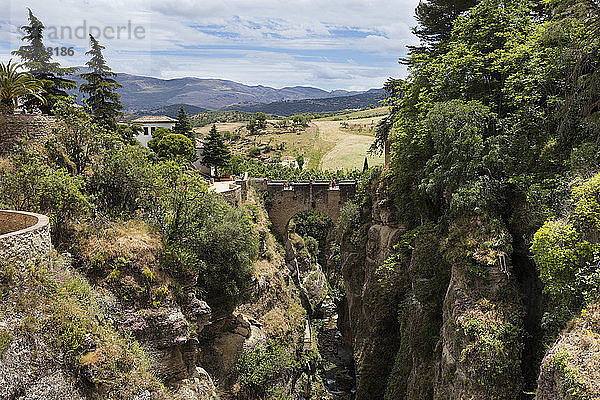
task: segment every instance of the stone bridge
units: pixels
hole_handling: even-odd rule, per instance
[[[320,181],[298,182],[272,181],[265,179],[253,179],[248,182],[255,187],[268,193],[268,200],[266,206],[273,229],[285,240],[287,236],[289,222],[293,216],[304,211],[315,210],[324,214],[336,222],[340,214],[340,209],[344,203],[354,198],[356,191],[356,181],[342,181],[338,182]]]

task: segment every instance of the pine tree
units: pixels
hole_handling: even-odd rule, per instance
[[[86,64],[89,70],[89,72],[78,75],[87,82],[80,85],[80,91],[88,95],[85,102],[91,109],[95,117],[101,122],[112,126],[116,126],[116,118],[119,116],[123,106],[120,100],[120,95],[115,91],[122,86],[113,78],[117,76],[107,65],[102,53],[104,47],[100,45],[96,39],[90,33],[90,39],[91,49],[86,54],[92,57]]]
[[[216,126],[213,124],[203,147],[203,164],[210,166],[223,167],[227,165],[231,157],[230,150],[224,142],[222,135],[218,132]]]
[[[452,26],[454,21],[459,15],[477,4],[478,0],[421,0],[418,5],[415,13],[419,26],[414,29],[414,33],[423,41],[425,45],[431,45],[449,38],[452,30]]]
[[[178,114],[177,121],[174,125],[173,132],[177,134],[181,134],[187,137],[193,141],[195,141],[195,136],[192,127],[191,123],[187,114],[185,111],[183,106],[181,106]]]
[[[369,167],[367,157],[365,157],[364,162],[363,168],[363,172],[367,171]]]
[[[52,62],[52,55],[45,46],[43,42],[43,33],[45,28],[42,22],[29,9],[29,25],[26,25],[21,28],[26,34],[22,39],[30,44],[22,46],[17,50],[11,53],[20,57],[23,64],[29,71],[34,78],[41,81],[45,92],[44,96],[46,100],[44,105],[36,98],[30,95],[25,102],[25,106],[30,107],[37,104],[43,112],[48,113],[57,101],[69,98],[68,90],[75,89],[76,85],[75,81],[63,77],[77,72],[77,68],[62,68],[58,62]]]

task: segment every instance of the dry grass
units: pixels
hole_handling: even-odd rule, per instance
[[[10,160],[8,158],[0,157],[0,171],[3,170],[11,170],[12,168],[12,164]]]
[[[81,256],[85,259],[92,260],[101,255],[104,260],[114,260],[118,258],[123,258],[127,260],[135,260],[141,267],[157,265],[158,256],[162,248],[162,242],[159,235],[152,232],[146,223],[139,221],[131,220],[124,223],[118,223],[93,233],[88,231],[88,234],[80,240],[81,250]]]
[[[152,231],[146,223],[133,220],[92,228],[92,224],[77,232],[76,239],[78,246],[78,257],[90,276],[95,280],[107,286],[124,300],[138,307],[159,307],[175,304],[174,294],[171,288],[174,284],[172,279],[167,272],[160,268],[160,261],[162,249],[162,241],[160,235]]]
[[[322,159],[319,167],[323,170],[352,169],[356,168],[359,169],[363,168],[364,158],[367,157],[369,166],[383,165],[383,156],[372,156],[368,154],[368,150],[374,140],[371,130],[364,129],[367,127],[371,128],[375,126],[380,118],[369,118],[354,120],[346,126],[343,121],[338,121],[316,120],[315,123],[318,127],[320,136],[329,141],[335,143],[332,149],[327,152]]]

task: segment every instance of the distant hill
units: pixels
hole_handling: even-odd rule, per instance
[[[179,110],[182,105],[185,111],[189,116],[194,115],[206,112],[207,109],[187,104],[172,104],[149,111],[143,112],[143,116],[144,115],[168,116],[172,118],[177,118]]]
[[[238,104],[226,107],[224,110],[234,110],[252,113],[261,112],[268,114],[283,116],[290,116],[295,114],[308,113],[323,113],[354,109],[360,109],[374,105],[378,105],[385,97],[385,93],[384,89],[372,89],[366,92],[349,96],[345,96],[326,98],[319,98],[296,100],[290,100],[273,102],[266,104]]]

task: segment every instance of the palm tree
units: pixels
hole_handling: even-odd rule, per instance
[[[18,70],[24,67],[19,64],[12,64],[12,59],[6,64],[0,63],[0,106],[6,113],[12,113],[18,105],[19,99],[25,96],[32,96],[37,99],[44,105],[46,99],[41,95],[44,91],[42,82],[34,78],[30,73]]]

